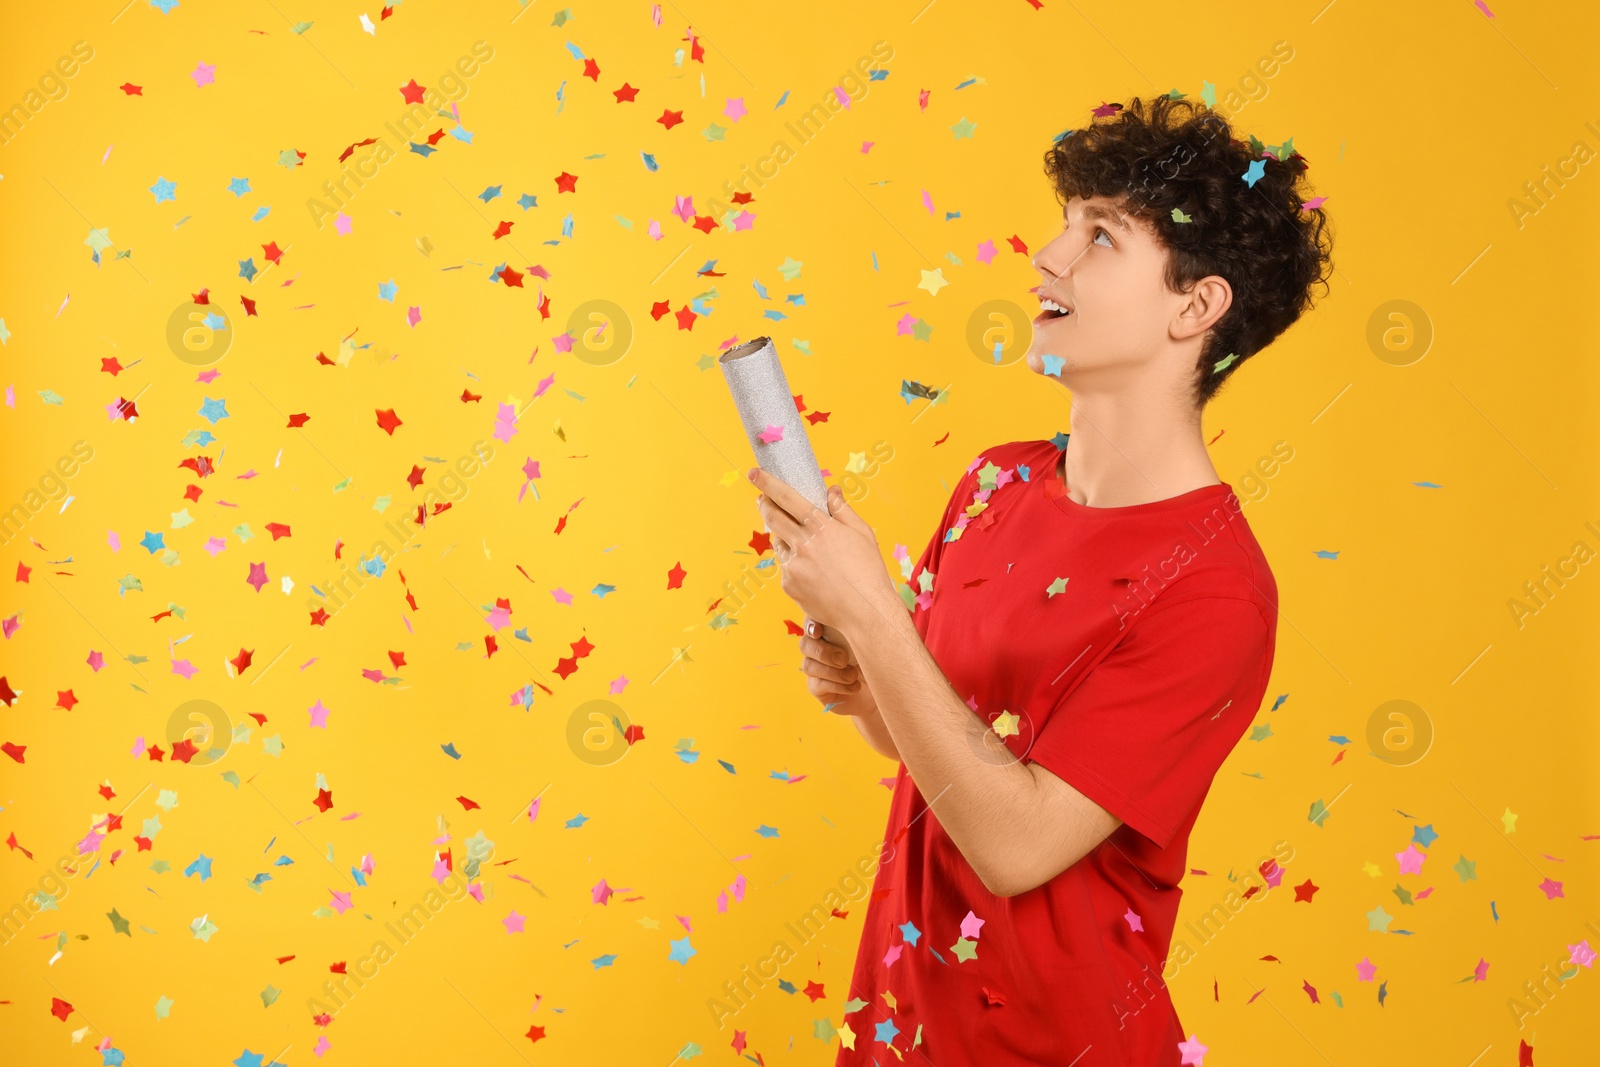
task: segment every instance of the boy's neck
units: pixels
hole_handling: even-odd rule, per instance
[[[1124,395],[1113,400],[1073,396],[1070,439],[1056,465],[1056,473],[1074,502],[1088,507],[1111,508],[1130,506],[1167,499],[1209,485],[1223,483],[1205,449],[1197,412],[1163,410]]]

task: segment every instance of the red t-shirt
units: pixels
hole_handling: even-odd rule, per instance
[[[1023,762],[1037,762],[1123,822],[1087,856],[1041,886],[1009,898],[990,894],[945,830],[902,762],[898,769],[880,863],[865,920],[844,1021],[854,1033],[854,1050],[840,1046],[836,1065],[925,1063],[941,1067],[1054,1064],[1082,1067],[1177,1067],[1184,1035],[1162,977],[1181,895],[1188,836],[1218,768],[1251,723],[1267,685],[1275,648],[1277,592],[1273,576],[1228,484],[1203,487],[1168,499],[1120,508],[1090,508],[1067,498],[1057,467],[1065,439],[1005,443],[975,458],[953,493],[939,528],[911,574],[914,624],[945,677],[985,724],[1009,711],[1016,731],[997,741]],[[995,746],[988,758],[1009,758]]]

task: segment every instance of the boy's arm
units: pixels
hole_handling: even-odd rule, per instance
[[[876,705],[875,701],[870,710],[853,716],[857,728],[861,735],[872,748],[884,756],[898,762],[902,761],[900,755]]]
[[[987,729],[950,685],[897,597],[893,602],[861,601],[859,613],[840,627],[856,655],[864,686],[869,686],[886,733],[939,821],[988,890],[1000,896],[1013,896],[1037,887],[1085,856],[1121,824],[1117,818],[1045,768],[1019,762],[994,763],[984,743]]]

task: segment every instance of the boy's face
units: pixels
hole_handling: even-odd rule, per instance
[[[1102,197],[1072,198],[1066,204],[1062,231],[1037,252],[1032,262],[1043,281],[1033,292],[1071,310],[1067,316],[1056,316],[1041,307],[1025,362],[1036,373],[1045,374],[1058,367],[1052,378],[1088,384],[1097,371],[1131,368],[1149,362],[1167,344],[1167,325],[1185,298],[1168,290],[1163,281],[1168,253],[1145,223],[1123,213],[1117,201]],[[1057,357],[1046,364],[1044,356]]]

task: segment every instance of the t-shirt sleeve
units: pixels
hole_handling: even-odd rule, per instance
[[[1181,824],[1205,796],[1216,773],[1253,718],[1267,684],[1272,645],[1267,619],[1254,601],[1232,597],[1202,597],[1152,606],[1125,637],[1050,711],[1025,759],[1040,764],[1163,849],[1167,847]]]

